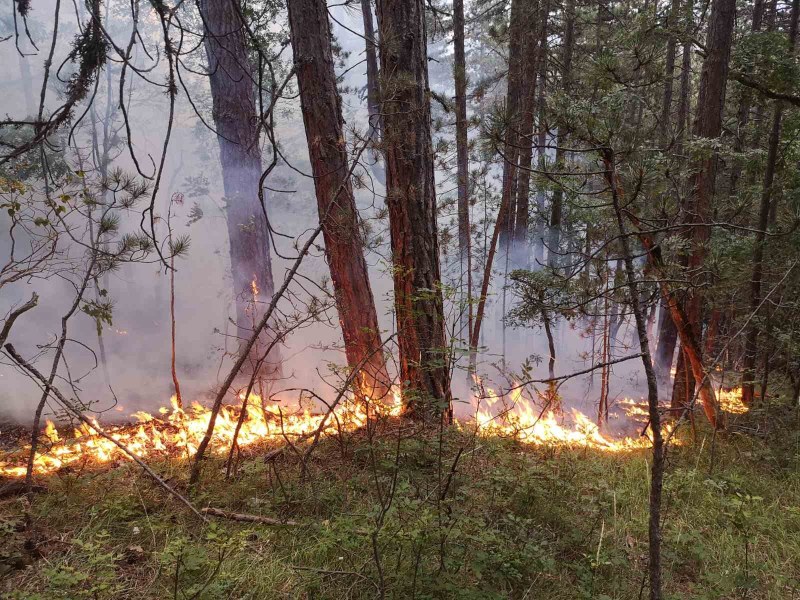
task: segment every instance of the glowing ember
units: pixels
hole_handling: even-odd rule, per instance
[[[251,282],[251,289],[254,301],[255,300],[256,300],[258,296],[260,291],[258,286],[256,277],[254,275],[254,277]]]

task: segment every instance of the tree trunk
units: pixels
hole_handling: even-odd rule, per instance
[[[389,379],[383,354],[376,310],[363,251],[363,241],[358,222],[358,215],[349,174],[348,157],[341,110],[341,99],[338,92],[331,48],[331,36],[325,0],[289,0],[288,8],[295,67],[320,219],[323,229],[326,256],[330,269],[348,364],[351,369],[362,368],[357,379],[359,390],[369,398],[383,398],[389,391]]]
[[[783,104],[776,101],[773,117],[759,211],[753,255],[753,267],[750,285],[750,313],[755,317],[761,303],[761,292],[763,276],[763,264],[767,230],[770,225],[770,214],[772,210],[775,177],[782,126]],[[752,403],[754,395],[755,369],[757,354],[758,325],[756,319],[751,319],[746,333],[742,385],[742,401],[748,405]],[[799,0],[793,0],[790,21],[789,51],[793,53],[797,34],[797,23]]]
[[[700,343],[695,336],[684,307],[677,300],[668,285],[664,272],[664,263],[660,248],[649,234],[644,231],[641,223],[635,215],[629,212],[628,216],[636,225],[639,230],[638,236],[647,255],[648,261],[655,274],[660,280],[659,284],[661,289],[662,297],[667,304],[671,317],[676,327],[681,346],[689,363],[693,376],[700,384],[700,398],[707,418],[714,428],[718,426],[716,397],[710,381],[705,372]],[[610,183],[613,193],[618,196],[620,204],[624,203],[624,191],[617,181],[618,177],[611,157],[604,156],[604,166],[607,172],[606,177],[613,179]]]
[[[462,281],[462,285],[466,285],[465,297],[467,313],[467,341],[471,338],[473,322],[471,242],[469,202],[469,159],[467,105],[467,82],[465,48],[465,24],[463,0],[454,0],[453,5],[455,98],[458,196],[457,200],[458,222],[459,259],[462,273],[466,272],[466,282]]]
[[[702,354],[702,287],[705,281],[704,265],[710,233],[711,209],[718,158],[716,152],[711,152],[694,163],[691,179],[691,191],[685,202],[683,222],[685,226],[683,234],[690,241],[691,249],[689,256],[684,259],[689,276],[693,281],[683,308],[687,321],[685,325],[690,329],[696,348],[688,348],[681,336],[682,349],[694,372],[696,362],[700,362],[695,381],[703,381]],[[693,131],[694,137],[712,139],[720,137],[722,129],[722,122],[735,12],[735,0],[713,0],[706,44],[708,49],[701,73],[696,116]],[[693,359],[691,355],[696,352],[697,356]],[[693,396],[693,387],[688,396]],[[676,322],[679,333],[681,326]]]
[[[563,202],[564,192],[562,186],[557,186],[553,193],[548,236],[548,264],[551,268],[557,266],[559,262],[560,243],[563,215]],[[575,24],[575,0],[567,0],[565,6],[565,23],[562,59],[562,82],[561,86],[565,94],[568,94],[571,88],[571,79],[572,61],[574,52]],[[564,170],[566,152],[563,147],[566,142],[566,132],[563,126],[559,126],[557,135],[555,163],[556,173]]]
[[[656,371],[659,377],[663,381],[669,381],[674,360],[675,350],[677,343],[677,330],[670,316],[667,302],[662,298],[660,305],[659,320],[659,333],[655,359]]]
[[[509,33],[509,50],[507,84],[507,94],[505,110],[505,135],[501,206],[507,204],[510,208],[505,211],[498,211],[498,220],[500,220],[500,245],[507,251],[509,239],[513,231],[515,214],[514,197],[516,191],[517,167],[519,155],[521,123],[520,118],[520,107],[523,79],[525,37],[528,32],[526,15],[530,7],[530,0],[512,0]]]
[[[529,219],[529,200],[533,143],[537,82],[540,72],[544,71],[547,37],[547,23],[549,11],[549,0],[541,0],[541,8],[539,20],[538,36],[530,35],[525,43],[523,63],[523,81],[520,111],[520,130],[519,169],[516,193],[515,221],[514,230],[515,254],[527,253],[527,243]],[[527,31],[536,31],[536,1],[527,7]],[[524,266],[523,261],[517,260],[517,266]]]
[[[671,121],[673,92],[674,86],[674,76],[677,36],[674,30],[676,25],[678,15],[680,8],[680,0],[672,0],[666,24],[666,28],[668,32],[668,38],[665,65],[664,86],[662,105],[662,111],[660,119],[661,141],[663,147],[668,147],[670,141],[669,136]]]
[[[661,427],[661,417],[659,411],[659,406],[657,378],[653,366],[646,326],[639,298],[637,276],[635,272],[629,240],[622,212],[622,194],[618,186],[613,154],[608,150],[604,156],[607,181],[611,187],[613,205],[622,248],[631,305],[636,324],[648,392],[648,411],[653,442],[653,461],[650,478],[648,533],[649,534],[648,573],[651,600],[661,600],[661,511],[665,456]],[[644,247],[649,251],[648,245],[642,239]]]
[[[367,100],[369,120],[369,138],[374,142],[379,142],[381,137],[380,99],[379,90],[379,72],[377,52],[378,42],[375,37],[371,0],[361,0],[361,5],[365,42],[365,56],[367,68]]]
[[[412,415],[422,417],[431,413],[449,413],[451,396],[445,333],[438,244],[433,152],[431,134],[425,22],[425,6],[423,0],[378,0],[377,8],[381,39],[380,51],[382,79],[381,86],[387,180],[386,200],[388,207],[394,274],[394,285],[400,368],[404,402]]]
[[[270,256],[270,239],[260,192],[261,160],[257,123],[257,114],[251,64],[239,11],[233,3],[239,0],[201,0],[200,9],[205,28],[205,40],[212,100],[212,113],[218,140],[226,209],[234,299],[236,308],[237,335],[240,341],[248,339],[252,333],[253,324],[259,321],[266,303],[256,301],[256,295],[269,301],[274,292],[274,288]],[[266,361],[264,373],[272,377],[280,367],[280,354],[275,348]],[[257,344],[255,352],[269,344],[269,335]]]

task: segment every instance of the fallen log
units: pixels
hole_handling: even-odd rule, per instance
[[[298,526],[299,522],[288,520],[284,520],[258,515],[231,512],[216,508],[211,507],[207,507],[200,510],[203,514],[227,519],[240,522],[246,522],[277,526]]]

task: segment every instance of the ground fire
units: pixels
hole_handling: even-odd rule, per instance
[[[590,416],[575,408],[556,410],[545,408],[523,396],[523,386],[512,386],[510,393],[500,394],[490,387],[482,387],[482,393],[473,399],[472,415],[457,420],[458,427],[484,435],[513,438],[524,444],[581,447],[607,452],[619,452],[647,448],[651,446],[645,401],[623,398],[616,403],[615,418],[623,420],[640,433],[631,435],[616,435],[604,432]],[[211,449],[218,452],[228,452],[235,438],[238,447],[278,444],[305,439],[319,430],[322,436],[355,431],[365,425],[369,416],[397,417],[403,414],[399,396],[395,391],[390,402],[370,403],[349,398],[339,403],[329,415],[309,408],[291,410],[262,400],[258,395],[251,393],[246,414],[237,430],[242,408],[237,405],[224,405],[217,419]],[[196,402],[187,410],[180,409],[173,395],[170,408],[162,407],[157,416],[144,412],[133,413],[135,424],[105,427],[104,431],[126,446],[138,457],[193,457],[208,425],[210,410]],[[63,437],[49,420],[42,435],[42,451],[37,453],[34,462],[35,474],[46,475],[68,467],[100,465],[128,459],[114,443],[98,435],[85,423]],[[4,455],[0,453],[0,476],[23,477],[26,472],[27,453],[23,449]],[[720,391],[720,409],[728,413],[740,414],[749,410],[741,403],[741,388]],[[665,426],[665,435],[671,431],[672,424]]]

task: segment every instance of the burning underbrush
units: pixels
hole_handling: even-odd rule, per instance
[[[647,407],[645,400],[621,399],[613,404],[607,416],[601,420],[577,408],[563,407],[545,392],[532,399],[523,386],[513,386],[501,393],[480,384],[471,402],[457,410],[456,426],[478,435],[511,438],[525,444],[559,446],[584,447],[605,452],[621,452],[645,448],[651,445]],[[45,475],[67,468],[85,468],[130,459],[112,439],[125,446],[133,454],[141,458],[192,458],[208,428],[211,410],[195,402],[187,409],[180,408],[173,396],[170,408],[162,407],[156,416],[143,412],[133,413],[136,423],[104,427],[92,419],[93,426],[82,424],[71,432],[60,432],[49,420],[40,438],[40,450],[34,458],[34,473]],[[399,395],[396,391],[388,402],[381,403],[358,401],[354,398],[343,399],[330,410],[321,413],[308,407],[291,410],[266,401],[252,393],[243,415],[241,406],[231,405],[223,406],[216,420],[210,451],[220,454],[228,453],[234,444],[240,449],[295,444],[312,438],[330,436],[360,430],[372,418],[401,417],[402,411]],[[25,447],[5,453],[0,452],[0,476],[15,478],[25,476],[30,449]],[[748,409],[741,403],[739,389],[720,392],[720,406],[725,412],[741,414]],[[674,426],[670,423],[665,428],[665,435]]]

